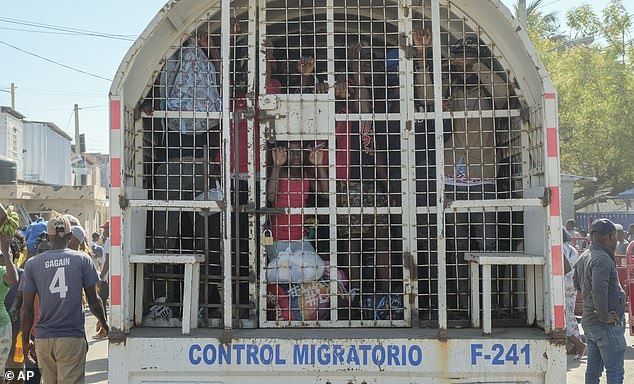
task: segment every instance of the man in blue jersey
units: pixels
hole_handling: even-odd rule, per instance
[[[86,353],[88,348],[84,328],[84,314],[82,304],[82,288],[85,293],[91,311],[97,318],[97,331],[105,335],[108,331],[103,306],[96,293],[96,283],[100,280],[94,264],[88,255],[67,248],[71,235],[71,225],[66,217],[59,215],[50,219],[47,226],[47,236],[52,248],[30,259],[25,263],[23,277],[20,281],[19,289],[23,295],[23,304],[21,310],[21,326],[25,356],[29,357],[36,352],[43,381],[48,384],[65,383],[71,384],[84,382]],[[35,345],[30,339],[32,325],[34,320],[33,304],[36,293],[39,298],[39,318],[35,328],[36,338]]]

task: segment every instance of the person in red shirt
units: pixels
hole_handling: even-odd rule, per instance
[[[267,185],[267,200],[275,208],[304,208],[310,192],[316,192],[323,193],[328,191],[328,175],[323,163],[324,156],[322,147],[318,145],[309,149],[308,162],[311,166],[305,165],[305,151],[300,141],[293,141],[288,143],[278,142],[276,147],[271,150],[273,164]],[[272,234],[275,242],[267,251],[274,255],[290,247],[292,251],[300,250],[305,252],[316,253],[310,242],[304,240],[306,233],[304,226],[304,218],[302,214],[277,214],[272,216]]]

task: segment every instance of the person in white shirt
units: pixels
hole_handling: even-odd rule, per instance
[[[570,219],[566,221],[565,227],[568,233],[571,238],[576,238],[581,237],[581,234],[577,231],[575,219]]]
[[[101,227],[104,231],[103,236],[104,240],[102,249],[103,255],[101,258],[101,271],[99,275],[99,281],[97,284],[97,292],[99,297],[103,303],[104,309],[107,314],[107,301],[109,297],[109,264],[110,246],[109,225],[109,221],[106,221]],[[102,337],[99,333],[92,338],[97,338],[97,339]]]
[[[577,291],[574,286],[573,280],[574,272],[574,267],[577,261],[579,255],[575,248],[571,245],[571,239],[567,231],[563,230],[563,234],[562,251],[564,255],[564,263],[565,303],[565,311],[566,331],[567,337],[573,346],[572,351],[576,353],[576,359],[581,359],[585,353],[586,349],[586,344],[581,340],[578,323],[574,313],[576,304]]]

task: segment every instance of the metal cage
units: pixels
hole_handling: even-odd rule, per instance
[[[120,196],[124,220],[122,260],[130,262],[132,287],[127,293],[134,309],[127,314],[137,325],[199,327],[481,327],[514,325],[550,325],[543,301],[551,248],[557,244],[556,212],[552,211],[553,190],[558,184],[558,163],[548,164],[547,127],[554,111],[523,72],[518,74],[506,42],[502,48],[486,26],[471,19],[467,3],[435,0],[259,0],[201,6],[200,16],[176,27],[180,31],[153,60],[152,74],[140,98],[126,101],[120,136],[115,136],[122,149]]]

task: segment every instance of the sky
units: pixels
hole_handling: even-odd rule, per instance
[[[137,36],[142,32],[167,0],[119,0],[97,1],[58,0],[54,1],[22,0],[5,2],[0,18],[0,106],[11,106],[10,84],[14,82],[16,89],[16,110],[26,116],[27,120],[52,122],[74,138],[74,125],[73,104],[79,104],[79,113],[80,131],[86,135],[86,145],[89,152],[108,152],[108,116],[107,109],[109,88],[121,61]],[[556,12],[562,21],[567,10],[584,3],[591,3],[596,12],[602,10],[610,0],[545,0],[541,10],[545,13]],[[634,0],[623,0],[630,13],[634,13]],[[36,23],[62,29],[45,29],[34,27]],[[34,55],[74,68],[70,69],[59,66]],[[509,8],[517,0],[502,0]],[[113,37],[107,38],[93,36],[92,32]],[[69,34],[68,29],[89,31]]]

